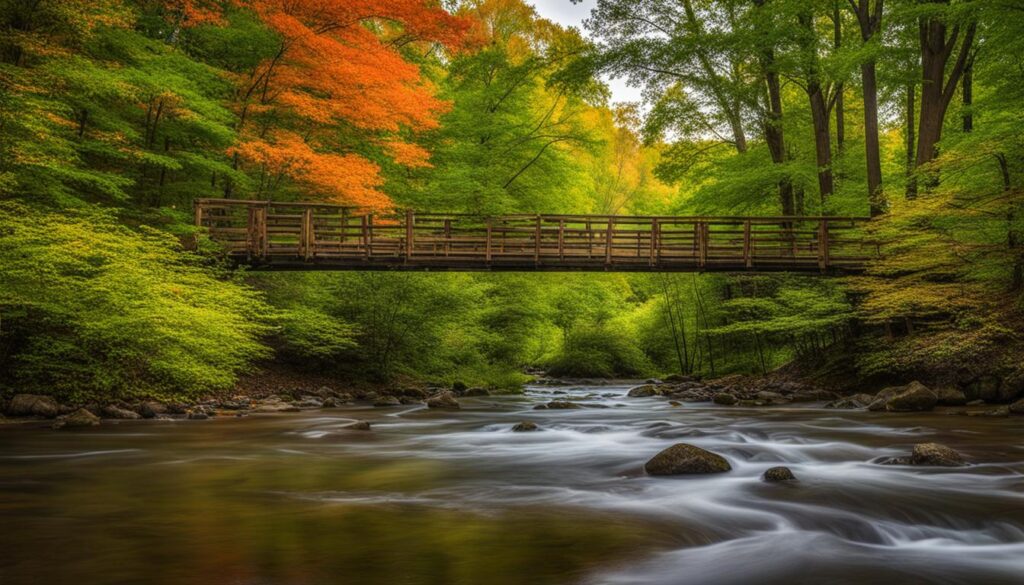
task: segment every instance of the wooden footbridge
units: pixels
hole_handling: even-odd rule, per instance
[[[816,273],[859,272],[878,251],[862,234],[867,218],[839,217],[714,217],[570,215],[517,215],[485,217],[464,214],[404,213],[377,216],[339,205],[201,198],[195,204],[195,220],[237,263],[263,270],[281,270],[562,271],[795,272]]]

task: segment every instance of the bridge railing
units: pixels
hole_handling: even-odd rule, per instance
[[[729,270],[796,271],[858,270],[877,252],[860,231],[867,219],[850,217],[702,217],[577,215],[515,215],[484,217],[471,215],[404,212],[386,215],[364,214],[353,208],[339,205],[215,199],[201,199],[195,204],[196,221],[236,259],[264,268],[313,268],[366,269],[380,267],[419,269],[656,270]]]

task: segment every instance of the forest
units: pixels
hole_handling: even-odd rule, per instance
[[[268,370],[325,373],[353,382],[382,385],[424,381],[514,390],[539,369],[557,377],[630,378],[683,374],[765,373],[794,360],[871,379],[940,379],[992,370],[1020,376],[1021,293],[1024,288],[1024,5],[1007,0],[600,0],[580,31],[545,20],[524,0],[0,0],[0,391],[47,393],[71,402],[111,398],[192,398],[229,390],[245,375]],[[783,275],[664,274],[266,273],[237,269],[193,221],[193,200],[206,197],[344,203],[368,210],[409,209],[476,214],[541,213],[872,216],[870,235],[882,251],[864,275],[841,278]],[[641,103],[613,102],[606,81],[616,77],[644,90]]]

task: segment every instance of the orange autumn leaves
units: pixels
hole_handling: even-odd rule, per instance
[[[427,0],[236,0],[236,4],[255,13],[262,22],[280,36],[276,53],[238,80],[236,106],[240,121],[240,143],[231,149],[236,165],[257,175],[259,196],[269,196],[285,181],[297,182],[308,195],[369,208],[389,208],[391,200],[381,191],[380,167],[359,151],[376,148],[400,165],[428,166],[429,153],[406,139],[412,134],[437,127],[437,118],[449,105],[435,96],[434,88],[422,76],[418,66],[403,58],[401,47],[439,43],[450,49],[458,49],[470,27],[468,20],[451,15]]]

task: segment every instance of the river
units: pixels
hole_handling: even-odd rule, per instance
[[[0,426],[0,583],[5,585],[104,584],[372,585],[635,584],[653,585],[955,583],[1024,584],[1024,435],[1020,419],[824,410],[817,405],[750,409],[689,404],[675,407],[660,399],[625,398],[626,386],[565,388],[528,388],[524,396],[463,398],[461,411],[359,406],[205,421],[127,421],[79,431],[49,431],[29,425]],[[691,443],[726,456],[734,470],[723,475],[669,478],[645,476],[642,463],[676,441]],[[908,454],[914,442],[946,443],[975,463],[965,468],[898,467],[871,463],[879,457]],[[758,479],[766,468],[781,464],[789,465],[800,481],[770,485]],[[536,403],[569,396],[590,407],[574,410],[532,410]],[[521,420],[536,421],[542,431],[514,434],[509,427]],[[371,432],[345,429],[354,418],[372,422]]]

